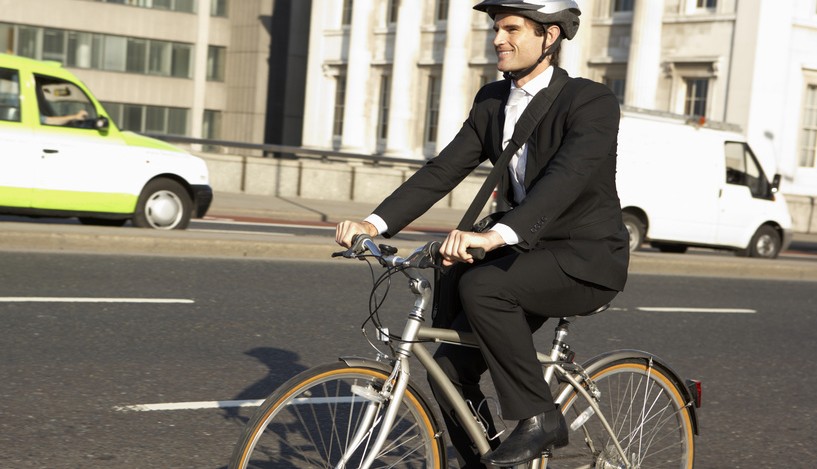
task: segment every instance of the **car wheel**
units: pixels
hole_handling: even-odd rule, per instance
[[[127,221],[127,219],[112,219],[89,217],[79,217],[80,224],[86,225],[101,226],[120,227],[124,225]]]
[[[755,233],[746,249],[736,251],[737,255],[743,257],[755,257],[773,259],[777,257],[782,247],[782,242],[780,234],[773,227],[766,225],[762,225]]]
[[[155,179],[147,184],[143,190],[137,203],[137,208],[133,218],[134,225],[138,227],[168,230],[175,229],[184,229],[188,226],[192,213],[192,201],[190,195],[180,183],[169,179]]]
[[[645,225],[641,219],[634,215],[629,213],[624,213],[622,216],[623,222],[629,234],[629,250],[632,252],[640,248],[641,244],[644,242],[645,234]]]

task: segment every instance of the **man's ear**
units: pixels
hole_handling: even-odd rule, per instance
[[[561,33],[560,27],[556,25],[549,25],[546,30],[545,47],[546,48],[550,47],[557,39]]]

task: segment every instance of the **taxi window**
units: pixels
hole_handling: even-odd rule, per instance
[[[49,77],[35,76],[36,89],[41,123],[46,125],[88,128],[93,128],[94,122],[97,117],[96,110],[93,104],[86,94],[74,83]]]
[[[20,122],[21,118],[20,114],[19,83],[19,75],[17,70],[4,68],[0,68],[0,121]]]

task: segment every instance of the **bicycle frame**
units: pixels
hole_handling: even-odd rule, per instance
[[[475,337],[472,333],[423,326],[424,315],[432,305],[432,286],[419,270],[433,265],[433,242],[417,249],[406,259],[395,255],[384,255],[370,237],[364,237],[346,252],[337,254],[353,258],[363,254],[367,249],[384,267],[395,267],[408,277],[410,289],[416,298],[392,356],[380,354],[377,360],[354,357],[341,357],[348,365],[360,365],[378,368],[389,375],[382,389],[368,394],[362,390],[360,395],[370,400],[370,406],[364,418],[365,423],[355,434],[351,447],[347,448],[341,460],[335,467],[341,469],[363,442],[367,442],[367,454],[360,467],[368,469],[380,453],[391,429],[409,382],[410,370],[409,356],[415,356],[453,408],[462,426],[482,455],[490,451],[489,436],[476,416],[434,359],[424,343],[431,342],[479,348]],[[553,400],[558,407],[565,405],[574,393],[590,406],[576,418],[575,425],[582,426],[585,436],[590,437],[584,424],[589,416],[597,418],[612,442],[619,462],[629,469],[633,465],[598,403],[599,393],[589,374],[621,359],[645,360],[648,372],[658,366],[674,385],[689,412],[692,431],[698,435],[698,426],[695,407],[699,405],[700,394],[693,398],[695,381],[683,381],[669,366],[652,354],[636,350],[619,350],[606,353],[590,359],[583,367],[573,362],[566,340],[570,321],[562,317],[555,330],[555,338],[549,355],[537,352],[537,358],[543,367],[543,376],[549,385],[553,384],[554,377],[567,384]],[[525,467],[546,467],[547,455],[529,462]],[[375,413],[387,404],[383,418],[375,419]],[[371,441],[376,430],[378,435]]]

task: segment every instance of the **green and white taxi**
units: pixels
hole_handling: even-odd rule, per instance
[[[185,229],[192,217],[203,217],[213,200],[208,171],[204,161],[169,144],[117,128],[104,109],[84,84],[58,63],[39,61],[0,53],[0,213],[31,216],[79,217],[81,223],[120,226],[131,220],[134,226],[161,229]]]

